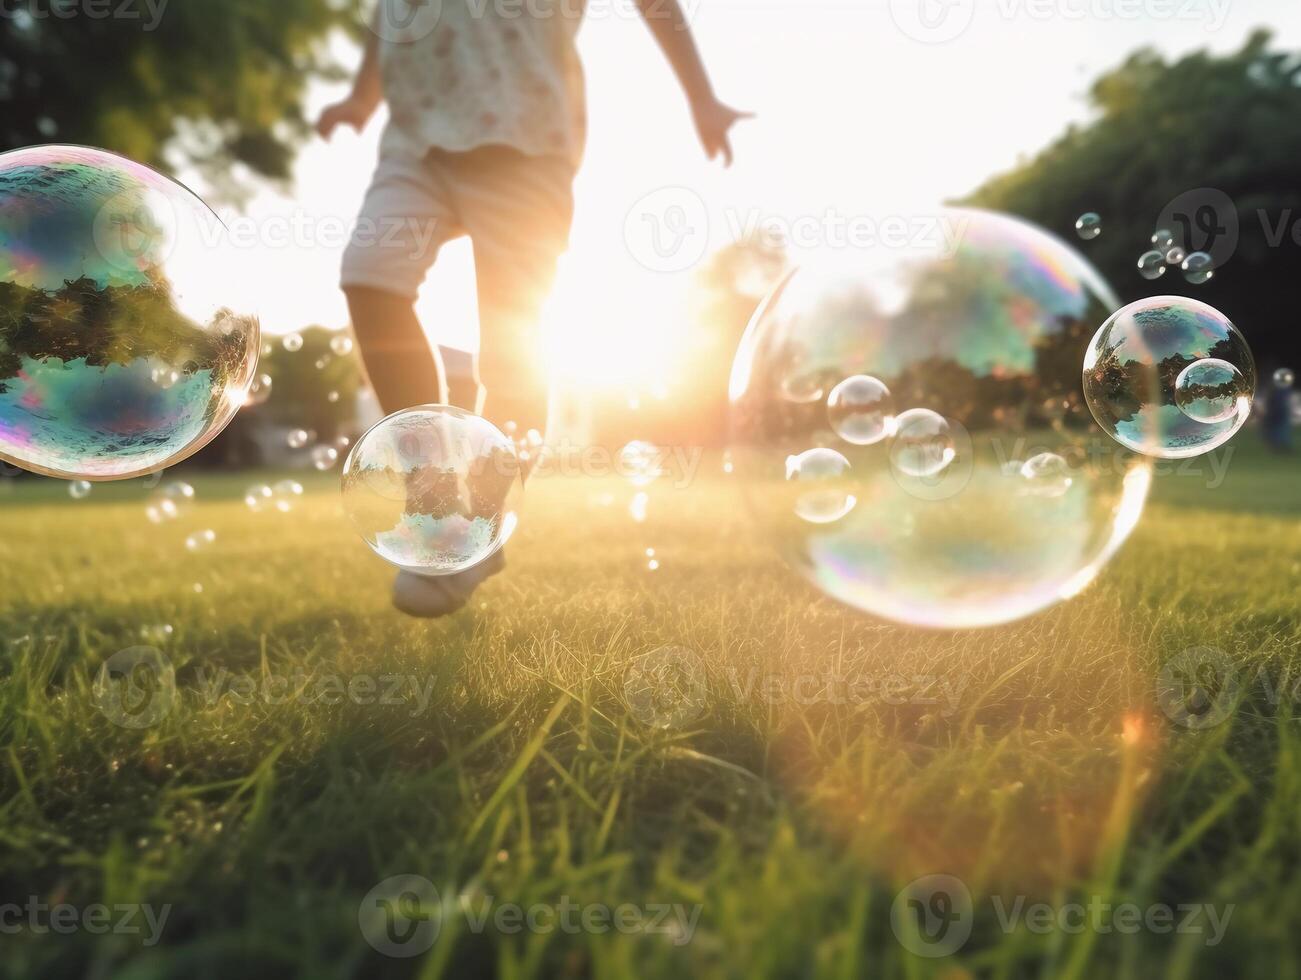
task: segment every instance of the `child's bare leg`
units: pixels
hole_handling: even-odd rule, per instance
[[[389,291],[367,287],[347,287],[345,291],[358,344],[370,381],[385,414],[420,405],[444,403],[446,387],[439,358],[424,334],[410,299]]]

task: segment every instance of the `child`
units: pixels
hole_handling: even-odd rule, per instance
[[[323,111],[316,129],[326,139],[342,124],[361,130],[384,98],[392,116],[383,135],[378,166],[343,263],[342,282],[367,373],[385,412],[449,400],[437,353],[428,344],[412,307],[418,291],[443,242],[468,234],[473,244],[479,305],[481,347],[471,399],[462,397],[461,404],[504,429],[545,432],[547,395],[537,318],[552,282],[556,261],[567,245],[573,205],[571,187],[585,141],[584,83],[575,43],[585,0],[531,0],[523,4],[498,0],[380,0],[364,60],[350,96]],[[678,0],[634,0],[686,93],[699,136],[710,160],[720,155],[731,165],[730,128],[745,116],[715,98]],[[454,576],[426,578],[400,572],[393,592],[396,606],[411,615],[440,616],[462,607],[475,587],[504,564],[500,552],[480,565]]]

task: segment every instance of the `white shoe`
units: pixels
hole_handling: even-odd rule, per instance
[[[399,572],[393,586],[393,604],[401,613],[418,618],[436,618],[452,614],[464,607],[477,587],[488,578],[502,571],[505,566],[504,548],[498,550],[478,564],[455,574],[442,576],[425,576],[406,571]]]

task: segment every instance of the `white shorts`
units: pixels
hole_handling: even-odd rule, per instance
[[[572,186],[575,164],[564,156],[530,156],[504,145],[486,145],[462,153],[433,149],[422,155],[386,138],[372,183],[342,261],[342,287],[371,287],[414,299],[443,243],[467,234],[472,240],[481,291],[487,282],[517,294],[521,305],[540,302],[551,282],[556,259],[567,247],[573,209]]]

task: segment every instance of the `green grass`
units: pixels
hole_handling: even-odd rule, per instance
[[[240,497],[252,477],[190,475],[201,503],[170,528],[146,523],[141,485],[101,486],[79,503],[52,481],[20,480],[0,498],[0,901],[171,905],[159,944],[131,935],[0,933],[0,972],[13,976],[232,977],[330,976],[1015,977],[1285,976],[1301,973],[1301,744],[1294,693],[1301,671],[1301,462],[1263,456],[1244,434],[1222,486],[1190,474],[1162,478],[1135,536],[1095,584],[1077,599],[1007,628],[957,633],[911,630],[874,621],[820,596],[787,569],[749,527],[732,486],[707,477],[688,490],[654,489],[646,524],[628,520],[629,487],[614,480],[545,479],[534,486],[508,569],[457,616],[430,624],[403,619],[388,608],[389,573],[343,523],[333,476],[314,479],[292,515],[250,515]],[[1209,903],[1232,914],[1218,946],[1198,934],[1004,929],[998,911],[1024,902]],[[94,682],[101,663],[163,623],[174,629],[160,646],[176,674],[177,701],[159,724],[138,730],[114,724],[95,705]],[[381,879],[406,872],[433,880],[445,903],[441,934],[426,955],[398,960],[371,950],[358,925],[359,902]],[[955,956],[927,960],[910,953],[891,931],[891,904],[905,882],[937,872],[960,876],[974,899],[974,932]],[[1194,646],[1220,649],[1245,681],[1229,720],[1199,732],[1172,725],[1153,697],[1160,664]],[[519,906],[679,904],[699,916],[688,932],[473,929],[457,898],[474,910]],[[702,673],[704,699],[679,728],[651,728],[625,688],[641,657],[663,646],[687,647]],[[333,703],[284,693],[390,676],[418,679],[428,704]],[[812,696],[827,672],[863,685],[843,699]],[[208,552],[186,552],[184,534],[208,526],[219,536]],[[960,691],[953,703],[925,703],[917,681]],[[646,570],[645,548],[656,547],[660,570]]]

